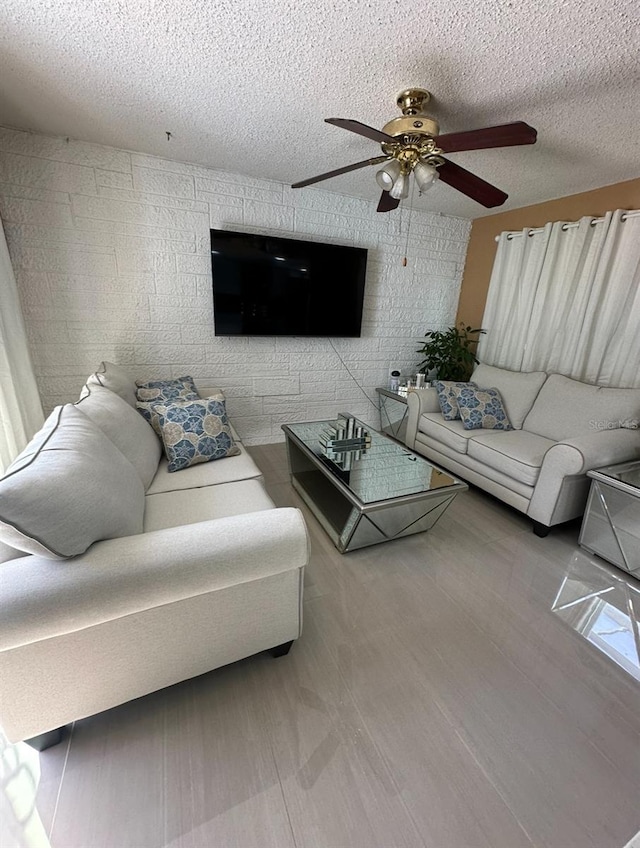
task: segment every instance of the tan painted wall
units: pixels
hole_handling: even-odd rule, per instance
[[[495,236],[504,231],[518,231],[525,227],[539,227],[549,222],[561,220],[574,221],[585,215],[601,216],[608,211],[618,209],[640,209],[640,178],[609,186],[477,219],[473,223],[466,257],[464,275],[459,299],[457,320],[478,328],[481,324],[489,283],[497,246]]]

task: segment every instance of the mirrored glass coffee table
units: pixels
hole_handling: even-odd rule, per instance
[[[291,483],[313,513],[341,553],[426,531],[434,525],[459,492],[466,490],[468,486],[390,438],[370,430],[371,441],[366,450],[355,450],[329,456],[319,440],[333,420],[283,425],[287,448]],[[358,426],[368,429],[361,421]]]

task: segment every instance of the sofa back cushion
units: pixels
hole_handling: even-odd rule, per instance
[[[560,441],[603,430],[637,426],[640,419],[640,389],[602,387],[580,382],[558,374],[552,374],[545,383],[524,423],[524,429],[555,441]]]
[[[87,384],[85,397],[75,404],[86,416],[92,420],[134,466],[141,478],[145,491],[149,486],[157,470],[162,451],[161,443],[149,424],[121,397],[109,389],[97,384]]]
[[[501,395],[510,423],[514,429],[522,429],[524,420],[532,407],[540,390],[547,378],[547,374],[543,371],[531,372],[517,372],[480,363],[475,369],[471,379],[480,389],[496,388]]]
[[[92,385],[99,385],[111,390],[113,392],[118,395],[130,405],[135,408],[136,400],[136,387],[134,379],[128,373],[128,372],[119,366],[108,362],[102,362],[96,372],[90,375],[84,388],[81,394],[81,400],[88,394],[87,389]]]
[[[27,555],[26,551],[22,551],[0,541],[0,564]]]
[[[96,540],[139,534],[143,531],[144,489],[136,469],[98,427],[72,403],[55,408],[41,430],[8,469],[0,484],[0,541],[20,550],[54,559],[59,559],[81,554]]]

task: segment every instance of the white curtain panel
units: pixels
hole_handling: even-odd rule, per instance
[[[619,212],[612,217],[604,250],[596,274],[596,280],[599,284],[593,288],[598,293],[597,302],[593,309],[592,331],[599,341],[599,345],[592,345],[587,352],[584,369],[585,379],[603,385],[614,385],[640,387],[640,216],[623,220]]]
[[[528,228],[516,237],[506,231],[500,235],[481,327],[487,332],[479,339],[478,358],[485,363],[514,370],[522,370],[525,348],[523,341],[523,329],[529,326],[535,299],[551,234],[552,225],[548,223],[543,230],[532,235]]]
[[[516,370],[557,372],[576,379],[607,386],[640,387],[640,217],[627,217],[623,210],[608,213],[600,222],[586,216],[576,224],[561,222],[546,225],[541,231],[524,230],[522,234],[501,233],[482,324],[487,331],[478,348],[478,355],[482,362]]]
[[[24,323],[16,283],[2,226],[0,221],[0,475],[20,452],[43,423],[43,411],[32,367]]]

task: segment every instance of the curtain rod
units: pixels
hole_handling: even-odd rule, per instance
[[[622,213],[621,220],[624,221],[628,218],[635,217],[640,215],[640,209]],[[507,239],[510,240],[517,237],[521,237],[523,233],[519,231],[507,232]],[[565,230],[578,227],[580,222],[573,222],[569,223],[565,223],[561,229]],[[543,232],[545,228],[537,228],[529,231],[528,235],[531,236]],[[606,219],[603,217],[594,219],[591,222],[591,226],[604,222]],[[499,235],[493,240],[498,241],[500,237]]]

